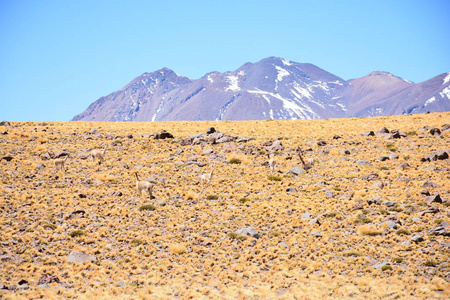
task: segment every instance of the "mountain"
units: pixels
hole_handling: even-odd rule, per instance
[[[279,57],[268,57],[256,63],[247,63],[236,70],[222,73],[218,72],[211,72],[199,79],[194,80],[181,76],[166,68],[150,73],[145,73],[133,80],[120,90],[112,93],[95,101],[82,113],[74,117],[72,121],[147,121],[208,120],[250,120],[273,119],[300,119],[357,117],[417,113],[429,111],[450,111],[450,73],[445,73],[421,83],[413,83],[386,72],[379,71],[373,72],[364,77],[347,81],[312,64],[292,62]]]

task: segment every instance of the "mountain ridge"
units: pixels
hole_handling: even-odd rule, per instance
[[[83,112],[75,116],[72,121],[162,121],[235,120],[288,119],[307,119],[373,116],[450,110],[450,72],[441,74],[421,83],[413,83],[385,71],[374,71],[361,78],[346,80],[310,63],[299,63],[272,56],[255,63],[247,62],[234,71],[221,72],[213,71],[196,80],[179,75],[167,67],[150,73],[146,72],[135,78],[121,89],[96,100]]]

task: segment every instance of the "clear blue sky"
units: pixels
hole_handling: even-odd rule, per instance
[[[421,82],[450,70],[450,0],[343,0],[339,1],[229,0],[184,1],[166,0],[151,1],[79,0],[0,0],[0,120],[27,121],[67,121],[87,108],[89,104],[101,97],[120,89],[134,78],[145,72],[151,72],[167,67],[184,76],[195,80],[212,71],[233,71],[246,62],[256,62],[271,55],[302,63],[311,63],[344,79],[358,78],[376,70],[387,71],[413,82]]]

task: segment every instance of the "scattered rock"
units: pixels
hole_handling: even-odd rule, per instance
[[[63,157],[70,156],[70,153],[69,153],[65,151],[56,151],[54,155],[53,154],[53,158],[59,158]]]
[[[385,186],[383,182],[379,181],[376,181],[372,186],[375,188],[381,189],[385,187],[383,186]]]
[[[358,164],[363,165],[367,165],[371,164],[371,162],[367,160],[363,159],[360,159],[355,162]]]
[[[246,236],[250,236],[256,238],[260,238],[261,236],[257,231],[250,227],[246,228],[243,228],[236,231],[237,234],[245,235]]]
[[[301,219],[311,219],[312,218],[312,214],[308,212],[305,212],[301,217]]]
[[[399,168],[403,170],[411,168],[411,167],[408,163],[404,162],[403,164],[402,162],[399,166]]]
[[[340,139],[343,138],[339,135],[335,135],[334,134],[333,139]]]
[[[428,234],[431,235],[446,236],[450,236],[450,231],[446,231],[446,228],[443,226],[439,226],[429,231]]]
[[[290,187],[286,189],[286,192],[290,193],[294,193],[298,192],[296,188],[292,187]]]
[[[372,131],[369,131],[361,133],[362,136],[375,136],[375,133]]]
[[[398,227],[396,223],[392,221],[389,220],[385,222],[388,227],[392,229],[397,229]]]
[[[370,173],[372,174],[365,175],[361,177],[362,180],[371,181],[375,180],[379,178],[379,175],[376,173]]]
[[[430,134],[436,136],[434,135],[439,135],[437,136],[441,135],[441,132],[439,128],[431,128],[429,132]]]
[[[397,202],[393,201],[386,201],[382,203],[384,204],[382,205],[388,206],[386,207],[391,207],[395,206]]]
[[[382,269],[381,268],[387,265],[389,265],[389,263],[387,262],[382,262],[378,263],[371,266],[378,269]]]
[[[211,128],[208,128],[206,133],[208,134],[208,135],[216,132],[216,129],[213,127],[209,127]]]
[[[376,131],[377,135],[380,134],[386,134],[391,132],[385,127],[382,127]]]
[[[339,153],[342,154],[346,155],[350,155],[350,151],[347,149],[342,149],[342,151],[341,149]]]
[[[385,161],[390,159],[388,155],[384,155],[382,156],[377,158],[378,161]]]
[[[419,235],[416,235],[412,237],[411,240],[412,241],[416,243],[424,241],[424,240],[423,236]]]
[[[56,276],[54,276],[44,273],[37,282],[36,285],[40,285],[54,283],[52,282],[60,283],[60,279]]]
[[[154,137],[154,139],[172,139],[175,137],[172,134],[164,130],[163,129],[160,133],[156,133]]]
[[[429,208],[421,212],[420,215],[423,216],[426,214],[431,213],[429,214],[434,214],[440,211],[439,208],[435,207],[429,207]]]
[[[323,236],[319,233],[314,231],[315,232],[311,232],[310,235],[317,237],[321,237]]]
[[[317,143],[318,146],[325,146],[327,144],[326,141],[322,140],[319,140]]]
[[[6,162],[10,162],[13,158],[13,156],[6,155],[8,156],[4,156],[0,158],[0,162],[3,160],[8,161]]]
[[[97,260],[96,256],[94,255],[87,254],[83,252],[76,251],[72,251],[68,256],[68,262],[84,263],[85,262],[89,261],[93,261]]]
[[[0,126],[11,126],[9,122],[7,121],[0,121]]]
[[[292,168],[286,173],[289,174],[297,175],[305,174],[305,172],[301,167],[297,166],[296,166]]]
[[[38,164],[36,167],[36,169],[40,170],[44,170],[46,166],[43,164]]]
[[[426,197],[425,201],[429,202],[430,203],[443,203],[443,201],[439,194],[434,194],[436,195],[428,196]]]

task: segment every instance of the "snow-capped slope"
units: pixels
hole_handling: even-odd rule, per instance
[[[161,121],[184,120],[239,120],[328,118],[396,114],[429,111],[445,111],[450,109],[450,73],[446,73],[419,84],[409,82],[386,72],[374,72],[362,78],[346,81],[312,64],[298,63],[275,57],[268,57],[256,63],[247,63],[236,70],[222,73],[212,72],[197,80],[191,80],[165,68],[151,73],[146,73],[136,78],[122,89],[99,99],[90,105],[86,111],[76,116],[72,120],[97,121]]]

